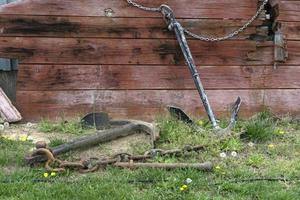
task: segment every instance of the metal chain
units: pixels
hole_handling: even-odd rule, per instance
[[[159,7],[154,8],[156,7],[146,7],[135,2],[131,0],[127,0],[128,4],[129,4],[140,9],[147,11],[157,12],[161,12],[161,6]]]
[[[214,42],[226,40],[234,37],[238,35],[251,25],[253,22],[259,15],[264,9],[264,8],[268,2],[268,0],[264,0],[255,14],[251,19],[246,22],[243,26],[236,30],[232,32],[227,35],[221,37],[209,36],[204,36],[198,35],[184,28],[184,32],[188,35],[197,39],[204,41],[210,42]],[[131,0],[127,0],[128,3],[133,6],[146,11],[159,12],[163,11],[162,10],[162,6],[154,8],[155,7],[146,7],[139,4]]]

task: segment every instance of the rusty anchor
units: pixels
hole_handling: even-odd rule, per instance
[[[168,29],[175,32],[176,38],[179,44],[194,81],[194,83],[197,89],[202,102],[213,128],[219,132],[223,133],[231,130],[234,126],[236,122],[238,113],[242,102],[239,96],[233,105],[231,112],[231,116],[229,124],[225,129],[220,128],[219,124],[214,114],[205,91],[198,72],[191,52],[186,39],[184,29],[180,23],[176,20],[173,10],[168,6],[164,4],[160,6],[160,10],[164,18],[164,19],[168,26]],[[170,106],[168,110],[178,110],[172,113],[178,116],[177,118],[181,119],[184,114],[186,121],[190,123],[192,122],[183,111],[179,108],[174,107]],[[183,114],[181,115],[177,113]]]

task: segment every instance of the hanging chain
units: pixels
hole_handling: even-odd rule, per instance
[[[131,0],[127,0],[128,4],[129,4],[140,9],[147,11],[157,12],[161,12],[161,6],[156,8],[152,7],[146,7],[139,4]]]
[[[243,26],[236,30],[222,37],[206,36],[204,36],[198,35],[184,28],[184,32],[188,35],[197,39],[204,41],[210,42],[214,42],[226,40],[234,37],[238,35],[251,25],[253,22],[259,15],[264,9],[264,8],[268,2],[268,0],[264,0],[255,14],[251,19],[246,22]],[[147,11],[157,12],[161,12],[162,10],[162,5],[159,7],[153,8],[155,7],[146,7],[139,4],[131,0],[127,0],[128,4],[129,4],[140,9]]]

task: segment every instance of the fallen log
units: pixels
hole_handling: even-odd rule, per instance
[[[0,117],[1,117],[3,121],[10,122],[17,122],[21,120],[22,118],[21,114],[19,112],[14,106],[10,100],[6,95],[0,86]]]

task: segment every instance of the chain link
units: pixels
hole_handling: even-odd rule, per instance
[[[236,30],[232,32],[227,35],[221,37],[209,36],[204,36],[198,35],[184,28],[184,32],[188,35],[192,37],[203,41],[212,42],[223,41],[234,37],[238,35],[251,25],[253,22],[259,15],[264,9],[264,8],[268,2],[268,0],[264,0],[255,14],[251,19],[246,22],[243,26]],[[146,11],[159,12],[163,11],[162,10],[162,4],[161,6],[156,8],[152,7],[146,7],[139,4],[131,0],[127,0],[128,3],[133,6]]]
[[[131,0],[127,0],[128,4],[132,5],[133,6],[146,11],[157,12],[161,12],[161,6],[159,7],[154,8],[156,7],[146,7],[135,2]]]

